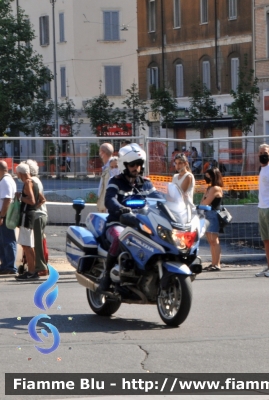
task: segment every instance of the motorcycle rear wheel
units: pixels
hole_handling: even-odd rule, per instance
[[[104,295],[100,293],[94,292],[87,288],[86,293],[87,299],[91,309],[99,316],[110,316],[116,312],[119,308],[121,304],[121,301],[118,301],[109,299]],[[103,274],[104,270],[104,265],[101,263],[97,263],[90,268],[88,272],[89,276],[94,280],[99,280]]]
[[[159,314],[161,318],[167,325],[176,327],[182,324],[185,320],[190,312],[192,300],[192,289],[190,277],[186,276],[172,275],[169,280],[166,289],[162,289],[160,288],[157,301],[157,306]]]
[[[105,295],[95,292],[91,291],[90,289],[86,289],[86,291],[87,299],[91,309],[98,315],[101,316],[110,316],[116,312],[119,308],[121,304],[121,303],[122,302],[113,300],[113,301],[109,300]]]

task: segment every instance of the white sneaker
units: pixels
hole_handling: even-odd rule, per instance
[[[269,277],[269,269],[267,266],[264,270],[255,274],[256,277],[265,277],[263,276]]]

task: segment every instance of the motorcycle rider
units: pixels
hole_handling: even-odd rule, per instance
[[[105,273],[100,282],[98,290],[103,292],[108,290],[111,282],[110,277],[110,272],[116,263],[120,248],[119,236],[125,227],[120,222],[120,215],[131,212],[131,208],[125,207],[122,203],[124,199],[132,194],[140,194],[144,196],[164,199],[163,195],[157,191],[149,179],[143,177],[144,167],[144,163],[146,160],[146,153],[138,144],[134,143],[120,148],[118,156],[118,163],[121,173],[110,179],[107,188],[105,198],[105,205],[108,211],[106,237],[111,244],[108,253]]]

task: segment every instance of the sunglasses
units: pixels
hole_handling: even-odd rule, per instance
[[[129,165],[132,169],[134,166],[140,166],[142,167],[144,162],[142,160],[138,160],[136,161],[135,161],[128,163],[128,167]]]

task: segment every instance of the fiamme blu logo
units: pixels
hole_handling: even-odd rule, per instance
[[[35,306],[44,311],[48,310],[52,306],[56,300],[58,296],[58,285],[55,285],[59,278],[59,274],[52,266],[48,265],[49,271],[49,276],[47,280],[39,286],[35,292],[34,297],[34,302]],[[35,346],[38,351],[44,354],[48,354],[56,350],[60,343],[60,336],[59,332],[56,327],[52,324],[48,322],[40,322],[48,328],[46,329],[42,328],[40,332],[43,338],[37,333],[37,325],[40,320],[45,319],[50,319],[52,318],[45,313],[42,313],[32,318],[28,325],[28,331],[33,340],[39,343],[44,343],[44,338],[48,338],[49,334],[48,329],[52,335],[53,339],[53,343],[51,347],[47,348]]]

